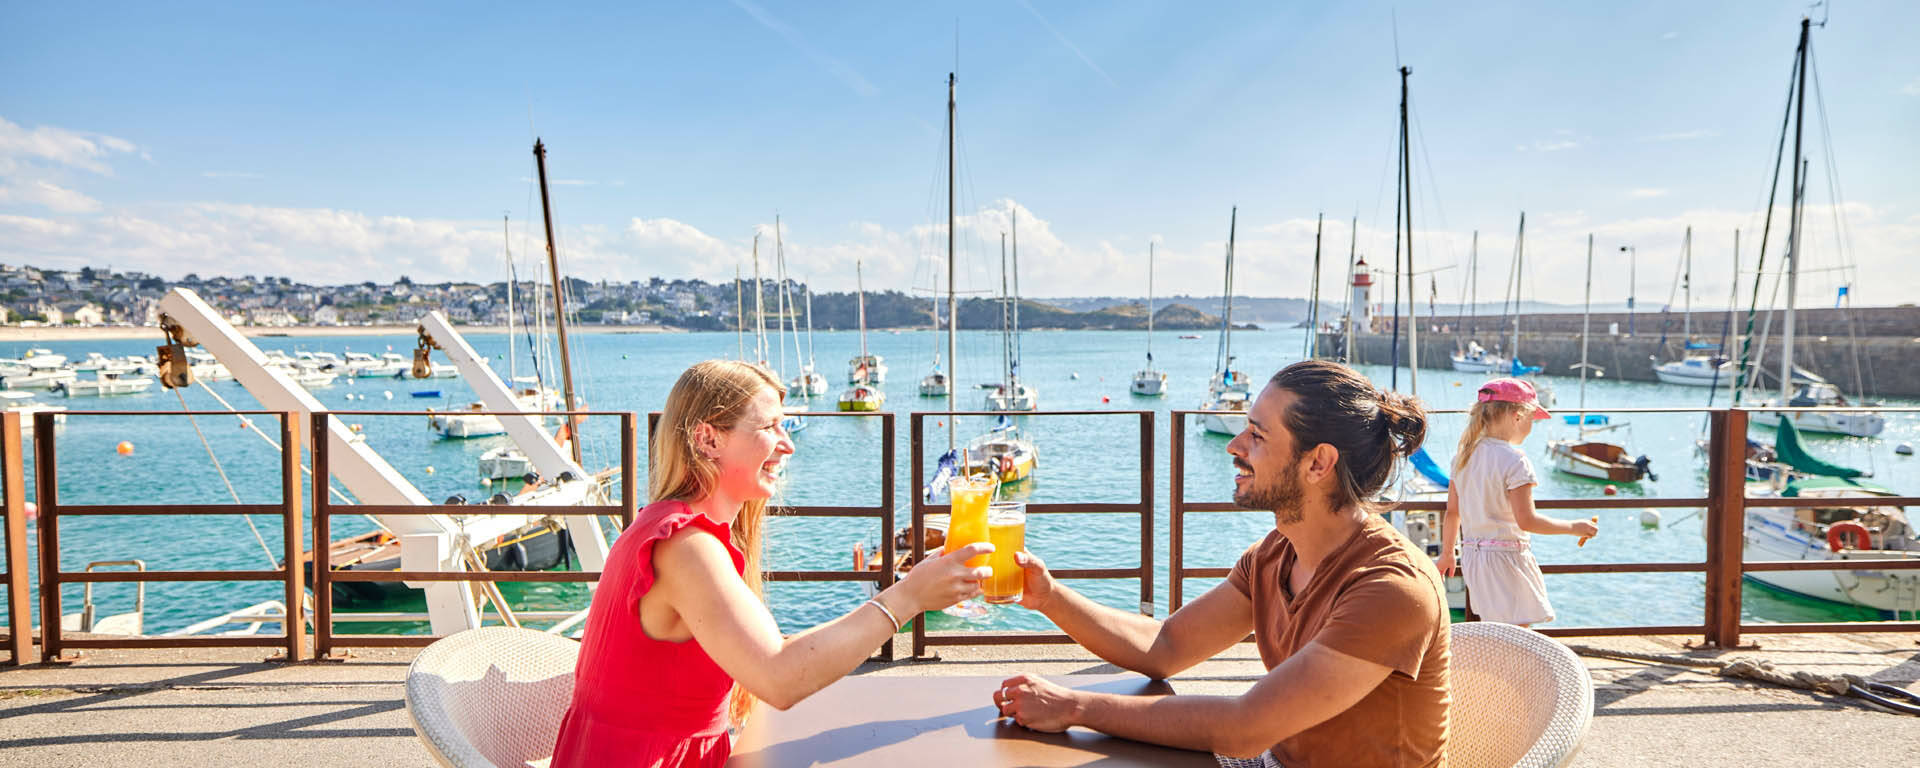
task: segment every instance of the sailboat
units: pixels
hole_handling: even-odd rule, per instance
[[[1020,370],[1017,226],[1017,205],[1009,204],[1013,236],[1012,289],[1008,285],[1009,269],[1007,264],[1004,240],[1002,251],[1003,364],[1004,376],[1000,385],[986,394],[986,408],[991,411],[1031,412],[1037,409],[1037,389],[1020,381]]]
[[[1452,367],[1456,372],[1477,373],[1505,372],[1510,368],[1511,363],[1509,359],[1487,350],[1473,337],[1474,329],[1471,324],[1465,331],[1463,344],[1450,357]],[[1465,302],[1470,313],[1477,312],[1477,231],[1474,231],[1466,285],[1468,292]]]
[[[1164,396],[1167,380],[1167,374],[1154,368],[1152,346],[1154,318],[1153,301],[1153,243],[1149,242],[1147,316],[1146,366],[1134,373],[1130,387],[1131,394],[1146,396]]]
[[[919,393],[920,397],[949,397],[952,391],[952,382],[942,368],[939,348],[939,311],[937,303],[933,311],[933,326],[935,345],[932,369],[919,383]],[[938,276],[934,280],[934,295],[938,295]],[[951,317],[949,323],[953,322]]]
[[[774,343],[778,348],[779,368],[772,368],[776,381],[782,377],[786,364],[786,338],[793,337],[796,363],[799,359],[798,327],[793,327],[793,315],[782,240],[780,218],[776,214],[776,230],[775,274],[778,287],[776,295],[778,302]],[[803,414],[809,410],[808,397],[802,392],[789,388],[788,399],[799,399],[798,403],[791,402],[783,404],[783,417],[780,423],[782,430],[791,435],[801,432],[808,424]],[[755,260],[756,284],[756,312],[760,308],[757,251]],[[764,336],[764,322],[758,330]],[[783,472],[786,466],[783,462],[778,471]],[[764,339],[760,343],[764,346]]]
[[[857,313],[861,346],[860,353],[850,361],[849,379],[850,385],[839,397],[838,410],[845,412],[861,411],[868,412],[880,410],[884,403],[885,395],[878,385],[884,376],[885,367],[879,356],[868,354],[866,342],[866,327],[864,309],[864,287],[862,261],[856,260],[857,297]]]
[[[1604,423],[1590,428],[1585,408],[1585,386],[1589,371],[1597,368],[1588,363],[1588,341],[1590,334],[1590,312],[1592,276],[1592,235],[1589,235],[1586,280],[1586,303],[1583,309],[1583,327],[1580,372],[1580,411],[1568,419],[1578,431],[1577,439],[1550,440],[1547,444],[1548,457],[1555,470],[1575,476],[1618,483],[1634,483],[1644,478],[1658,480],[1650,469],[1650,459],[1644,455],[1634,458],[1624,446],[1590,438],[1595,434],[1625,427],[1625,423],[1612,424]]]
[[[1230,229],[1225,262],[1225,292],[1220,342],[1217,352],[1216,369],[1210,381],[1207,399],[1201,403],[1199,422],[1204,431],[1226,435],[1236,435],[1245,430],[1249,405],[1249,385],[1244,375],[1234,369],[1231,343],[1233,292],[1233,269],[1235,234],[1237,226],[1237,205],[1230,214]]]
[[[1497,376],[1509,376],[1526,379],[1534,386],[1537,400],[1541,405],[1550,409],[1556,406],[1555,393],[1550,383],[1532,377],[1542,371],[1542,367],[1526,365],[1520,355],[1521,326],[1523,289],[1526,282],[1524,274],[1524,248],[1525,214],[1522,210],[1519,220],[1512,271],[1510,278],[1511,290],[1509,294],[1513,308],[1511,342],[1506,354],[1504,370],[1491,371]]]
[[[811,312],[811,300],[810,285],[803,285],[802,289],[806,316],[806,334],[807,346],[805,362],[801,365],[800,372],[789,384],[790,393],[798,392],[803,398],[821,397],[827,395],[828,383],[826,377],[817,371],[813,349],[813,326]]]
[[[1735,366],[1723,354],[1719,354],[1720,345],[1694,341],[1691,332],[1691,226],[1686,229],[1683,241],[1680,278],[1675,287],[1683,294],[1683,317],[1682,354],[1680,359],[1661,363],[1657,357],[1653,358],[1655,376],[1663,383],[1701,387],[1716,387],[1732,378]],[[1665,331],[1663,327],[1663,348]]]
[[[1792,104],[1794,137],[1792,189],[1786,262],[1786,294],[1780,371],[1781,389],[1779,397],[1759,402],[1757,407],[1782,407],[1818,409],[1872,407],[1878,403],[1849,401],[1835,385],[1825,381],[1795,382],[1798,372],[1793,363],[1795,336],[1795,303],[1803,251],[1804,176],[1808,163],[1801,149],[1807,81],[1806,71],[1810,45],[1810,19],[1803,20],[1793,94],[1797,100]],[[1878,413],[1823,410],[1780,411],[1801,431],[1875,438],[1885,430],[1885,419]],[[1774,187],[1778,185],[1778,163],[1776,159]],[[1761,248],[1764,261],[1765,244],[1764,236]],[[1856,390],[1860,386],[1856,369]]]

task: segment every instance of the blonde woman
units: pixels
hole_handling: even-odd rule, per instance
[[[783,710],[850,672],[917,612],[937,610],[979,594],[990,569],[965,567],[965,559],[992,551],[984,542],[919,564],[904,579],[842,617],[791,637],[783,637],[761,596],[760,558],[765,510],[781,464],[795,449],[780,425],[785,388],[766,368],[741,362],[707,360],[685,371],[670,392],[649,454],[649,503],[614,544],[591,606],[576,672],[574,696],[562,724],[551,766],[720,766],[730,755],[729,729],[757,698]]]
[[[1598,525],[1588,520],[1565,521],[1539,515],[1533,503],[1533,487],[1538,483],[1532,464],[1520,446],[1531,432],[1533,421],[1549,418],[1530,383],[1513,377],[1491,380],[1480,388],[1455,458],[1443,527],[1443,550],[1439,565],[1442,574],[1452,576],[1464,530],[1464,558],[1460,564],[1474,611],[1483,619],[1525,626],[1552,620],[1555,615],[1548,599],[1540,569],[1530,550],[1530,534],[1594,536]]]

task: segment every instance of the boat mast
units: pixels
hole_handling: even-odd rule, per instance
[[[1805,167],[1802,151],[1806,73],[1810,32],[1810,18],[1803,18],[1799,44],[1796,105],[1795,112],[1792,189],[1787,256],[1787,289],[1783,331],[1781,379],[1782,393],[1780,402],[1782,406],[1787,405],[1792,395],[1795,324],[1795,303],[1800,257],[1801,218],[1804,204],[1803,171]]]
[[[1740,260],[1739,252],[1740,230],[1736,229],[1734,233],[1733,264],[1733,275],[1727,321],[1727,327],[1730,331],[1736,323],[1740,274],[1739,266]],[[1744,370],[1744,360],[1735,360],[1736,370],[1729,378],[1729,402],[1737,404],[1737,389],[1741,371]],[[1726,357],[1732,343],[1723,344],[1721,357]],[[1714,368],[1718,376],[1718,364]],[[1726,341],[1724,331],[1722,341]],[[1711,392],[1709,404],[1711,406]]]
[[[1684,255],[1682,284],[1683,294],[1683,360],[1687,345],[1691,339],[1691,226],[1687,226],[1683,246]]]
[[[1237,225],[1237,206],[1234,206],[1230,214],[1230,231],[1227,249],[1221,343],[1218,354],[1218,366],[1217,377],[1221,386],[1227,384],[1224,374],[1231,370],[1232,357],[1231,348],[1233,266],[1235,243],[1235,233]]]
[[[1003,361],[1003,376],[1002,391],[1005,397],[1013,397],[1012,367],[1011,298],[1008,288],[1007,236],[1003,233],[1001,239],[1000,263],[1002,275],[1002,281]]]
[[[1020,362],[1019,302],[1017,228],[1017,204],[1010,204],[1012,208],[1012,265],[1011,269],[1012,289],[1009,299],[1012,320],[1011,355],[1008,376],[1016,390],[1018,386],[1018,369]]]
[[[1581,341],[1580,390],[1579,398],[1581,411],[1580,426],[1584,430],[1585,387],[1588,376],[1588,357],[1590,333],[1591,291],[1593,236],[1590,232],[1587,257],[1585,283],[1585,293],[1583,303],[1583,319]]]
[[[1408,361],[1410,385],[1409,393],[1418,394],[1417,375],[1419,357],[1417,335],[1417,316],[1413,242],[1412,205],[1411,201],[1413,181],[1410,154],[1410,139],[1408,125],[1408,92],[1407,81],[1411,72],[1410,68],[1403,66],[1400,70],[1402,82],[1402,95],[1400,111],[1401,127],[1401,159],[1404,180],[1406,239],[1406,255],[1405,264],[1408,286]]]
[[[760,236],[756,231],[753,241],[752,259],[753,263],[753,275],[755,288],[756,334],[756,362],[763,366],[767,364],[767,347],[765,333],[763,301],[763,292],[757,253],[757,246]]]
[[[807,372],[810,377],[814,371],[815,364],[813,342],[813,326],[811,312],[811,301],[810,284],[804,284],[803,289],[803,295],[805,303],[807,334]]]
[[[517,373],[517,357],[514,353],[513,321],[515,308],[514,301],[515,283],[517,279],[510,248],[510,230],[508,224],[508,216],[503,214],[503,240],[510,276],[506,292],[507,313],[506,338],[508,351],[509,371],[508,388],[512,389],[516,385]]]
[[[872,373],[869,361],[865,359],[868,355],[866,337],[866,327],[864,311],[864,290],[862,264],[861,260],[856,260],[857,308],[857,319],[859,327],[861,365],[869,367],[869,377]]]
[[[954,170],[955,162],[956,74],[949,72],[949,95],[947,107],[948,161],[948,215],[947,226],[948,330],[947,349],[949,393],[949,410],[956,409],[958,401],[956,395],[961,385],[957,369],[957,295],[955,289],[955,185]],[[949,454],[956,449],[956,427],[954,418],[948,417],[947,424]]]
[[[542,143],[537,137],[533,151],[537,162],[542,204],[543,218],[546,230],[547,252],[553,285],[555,315],[562,370],[564,404],[569,413],[577,409],[571,371],[562,278],[557,263],[557,252],[555,248],[555,234],[551,221],[550,203],[545,162],[546,151]],[[577,464],[582,464],[581,442],[577,433],[577,418],[569,414],[568,419],[569,426],[568,433],[572,459]]]
[[[1351,365],[1356,359],[1353,346],[1355,340],[1353,296],[1353,287],[1349,284],[1346,288],[1345,327],[1345,343],[1343,348],[1345,361]],[[1357,249],[1357,213],[1352,219],[1350,225],[1350,247],[1349,262],[1344,281],[1351,281],[1356,267]],[[1365,312],[1364,306],[1362,312],[1363,316]]]
[[[786,362],[785,353],[785,340],[788,329],[788,308],[783,251],[780,234],[780,218],[776,214],[776,245],[775,272],[777,291],[776,345],[779,349],[780,372],[783,376]]]
[[[1468,276],[1468,297],[1469,323],[1467,334],[1470,341],[1476,337],[1477,305],[1477,230],[1473,230]]]
[[[1149,280],[1147,300],[1148,325],[1147,348],[1147,368],[1150,372],[1153,368],[1152,343],[1154,324],[1153,293],[1153,266],[1154,244],[1150,240],[1149,245]]]
[[[1321,247],[1324,218],[1324,212],[1317,217],[1314,259],[1312,273],[1312,282],[1309,299],[1308,318],[1309,333],[1307,338],[1304,353],[1309,360],[1318,358],[1318,324],[1319,291],[1321,279]]]
[[[745,361],[744,344],[744,321],[743,298],[743,287],[739,265],[736,262],[736,324],[737,346],[737,359]]]
[[[1524,210],[1520,216],[1511,284],[1513,305],[1512,338],[1511,347],[1508,352],[1509,368],[1513,369],[1513,364],[1519,361],[1520,318],[1522,314],[1520,304],[1520,296],[1522,285],[1524,250]]]

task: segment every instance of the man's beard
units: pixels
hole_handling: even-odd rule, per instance
[[[1277,522],[1283,524],[1298,524],[1304,517],[1304,485],[1295,472],[1297,459],[1276,470],[1278,480],[1263,487],[1255,487],[1251,481],[1242,489],[1237,489],[1234,495],[1234,504],[1245,509],[1272,510],[1276,514]]]

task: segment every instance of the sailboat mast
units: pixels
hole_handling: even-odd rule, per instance
[[[736,293],[736,318],[737,350],[737,359],[745,361],[744,342],[743,286],[740,269],[736,262],[736,277],[735,281]]]
[[[1308,324],[1309,332],[1304,353],[1307,359],[1317,359],[1319,343],[1318,339],[1319,323],[1318,316],[1321,275],[1321,247],[1324,216],[1322,212],[1317,219],[1314,257],[1308,313]]]
[[[811,374],[815,362],[813,340],[813,327],[811,311],[811,300],[810,283],[802,286],[805,305],[807,336],[807,368]]]
[[[1511,283],[1513,308],[1512,333],[1512,340],[1508,355],[1511,369],[1514,363],[1519,363],[1520,319],[1521,315],[1520,298],[1522,287],[1524,252],[1524,228],[1525,214],[1521,211]]]
[[[1687,226],[1683,245],[1684,259],[1682,284],[1683,292],[1683,360],[1686,346],[1691,340],[1691,226]]]
[[[780,373],[784,375],[786,362],[785,353],[785,341],[788,328],[787,323],[788,314],[785,269],[780,233],[780,219],[776,214],[776,247],[775,268],[777,308],[775,345],[779,348]]]
[[[762,365],[767,364],[767,355],[763,303],[763,290],[757,253],[757,245],[760,238],[757,231],[754,236],[752,253],[753,265],[753,281],[755,286],[756,338],[756,362]]]
[[[1006,236],[1004,232],[1001,239],[1000,262],[1002,277],[1002,294],[1003,350],[1003,392],[1010,398],[1013,392],[1012,372],[1011,311],[1011,295],[1008,289],[1008,269]]]
[[[947,343],[949,410],[957,408],[958,402],[956,395],[962,385],[957,366],[957,294],[955,288],[955,184],[954,171],[955,163],[956,75],[949,72],[949,95],[947,107],[948,165],[947,273],[948,338]],[[949,453],[956,449],[955,419],[948,417],[947,424]]]
[[[1467,334],[1471,341],[1475,335],[1475,325],[1477,318],[1477,246],[1478,232],[1473,230],[1468,273],[1468,299],[1469,323]]]
[[[1154,323],[1153,294],[1153,267],[1154,245],[1150,240],[1149,247],[1149,280],[1147,300],[1148,326],[1147,349],[1147,356],[1148,370],[1152,369],[1153,360],[1152,351],[1152,343]]]
[[[1403,66],[1400,70],[1402,82],[1402,95],[1400,111],[1401,127],[1401,163],[1404,169],[1405,228],[1406,252],[1405,265],[1408,281],[1408,361],[1410,385],[1410,392],[1418,394],[1417,375],[1419,356],[1417,336],[1417,310],[1415,306],[1415,279],[1412,218],[1413,212],[1411,197],[1413,183],[1408,122],[1408,79],[1412,70]]]
[[[1223,330],[1221,350],[1221,369],[1223,373],[1231,370],[1232,360],[1231,345],[1232,312],[1233,300],[1233,268],[1235,245],[1235,234],[1237,226],[1237,206],[1234,206],[1230,215],[1230,228],[1225,275],[1225,288],[1223,314]]]
[[[1009,380],[1017,386],[1018,378],[1017,371],[1020,359],[1019,288],[1018,250],[1017,239],[1017,204],[1013,204],[1011,221],[1012,237],[1012,265],[1011,269],[1012,291],[1009,297],[1009,305],[1011,309],[1012,328],[1011,345],[1011,359],[1008,371]]]
[[[1787,285],[1782,346],[1781,405],[1787,405],[1792,393],[1795,325],[1795,305],[1800,257],[1801,214],[1804,203],[1802,145],[1806,88],[1806,74],[1810,33],[1810,18],[1803,18],[1799,47],[1794,135],[1792,190],[1787,257]]]
[[[1353,347],[1355,334],[1353,301],[1354,293],[1352,285],[1348,285],[1346,292],[1347,296],[1344,322],[1346,333],[1344,352],[1345,362],[1351,364],[1357,360]],[[1350,225],[1350,249],[1349,262],[1344,281],[1351,282],[1356,268],[1357,250],[1357,213],[1352,219]],[[1364,317],[1365,307],[1360,309]]]
[[[1584,428],[1585,387],[1588,376],[1588,358],[1590,331],[1593,237],[1590,232],[1587,257],[1583,311],[1580,375],[1580,406],[1582,410],[1581,422]]]
[[[555,246],[555,235],[551,220],[550,203],[545,162],[546,153],[543,143],[537,138],[533,151],[537,162],[542,204],[543,219],[546,230],[547,252],[553,286],[555,318],[561,359],[564,403],[569,412],[576,410],[575,394],[571,371],[562,278],[557,263],[557,252]],[[569,444],[572,458],[576,464],[583,464],[580,438],[577,433],[576,417],[569,415]]]
[[[868,356],[866,336],[866,327],[864,311],[864,295],[863,268],[861,260],[856,260],[857,310],[857,321],[859,326],[860,342],[860,354],[863,359],[861,365],[867,365],[866,357]]]
[[[509,280],[506,291],[507,317],[506,334],[509,368],[509,389],[517,385],[517,356],[514,352],[513,324],[515,309],[514,295],[517,279],[510,248],[510,230],[507,216],[503,214],[503,243],[509,270]]]
[[[1737,313],[1740,276],[1739,264],[1740,230],[1736,229],[1734,233],[1733,264],[1733,273],[1727,321],[1727,328],[1732,329],[1737,321]],[[1729,378],[1729,403],[1737,404],[1738,387],[1745,367],[1745,360],[1735,358],[1736,369]],[[1722,357],[1726,357],[1732,345],[1731,340],[1722,350]],[[1756,281],[1761,279],[1756,275]]]

